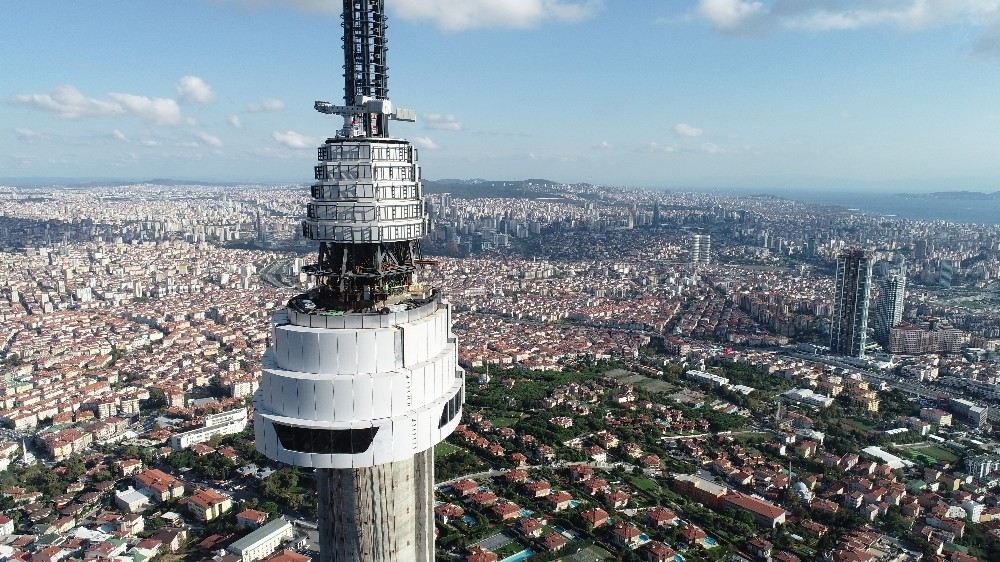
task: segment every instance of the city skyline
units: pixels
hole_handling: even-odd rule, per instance
[[[415,141],[434,177],[533,177],[673,188],[936,191],[997,189],[997,112],[991,109],[997,87],[997,1],[947,2],[925,0],[826,4],[716,0],[630,4],[631,11],[609,2],[479,0],[475,2],[390,2],[394,91],[400,105],[418,109],[420,121],[397,130]],[[95,12],[84,6],[43,5],[13,13],[0,28],[10,38],[0,114],[0,176],[141,179],[165,177],[220,181],[308,181],[301,171],[330,127],[312,117],[313,98],[339,99],[340,64],[333,56],[327,73],[306,37],[338,35],[338,2],[274,1],[191,2],[167,8],[147,3],[117,4]],[[539,88],[541,77],[560,88]],[[474,72],[490,60],[488,73]]]

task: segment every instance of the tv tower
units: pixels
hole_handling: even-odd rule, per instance
[[[302,234],[319,244],[318,262],[303,269],[315,279],[317,287],[290,300],[286,309],[274,317],[273,343],[262,358],[263,377],[255,399],[255,434],[257,450],[274,460],[316,470],[321,562],[373,561],[386,562],[432,561],[434,557],[434,489],[433,448],[459,424],[464,395],[464,373],[457,364],[457,340],[451,332],[451,308],[436,289],[419,284],[414,277],[418,264],[418,240],[428,231],[416,149],[407,141],[388,136],[390,121],[415,121],[414,111],[395,108],[388,98],[384,0],[343,0],[345,105],[315,102],[316,111],[344,118],[341,129],[321,146]]]

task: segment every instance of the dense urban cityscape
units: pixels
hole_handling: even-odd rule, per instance
[[[907,220],[775,198],[647,191],[531,180],[512,182],[426,182],[430,226],[416,280],[441,289],[453,308],[460,364],[467,370],[466,413],[454,434],[435,448],[438,558],[480,561],[533,559],[749,560],[991,560],[1000,553],[1000,444],[993,430],[1000,345],[1000,234],[998,226]],[[271,342],[271,316],[314,280],[302,270],[313,252],[298,223],[308,190],[300,186],[101,185],[1,188],[2,282],[0,297],[3,391],[3,557],[24,560],[171,558],[298,562],[317,549],[311,471],[267,460],[252,445],[252,398],[263,372],[261,356]]]
[[[40,5],[0,20],[17,92],[6,96],[16,146],[0,136],[0,540],[0,562],[1000,562],[1000,192],[981,191],[996,182],[994,115],[982,110],[989,72],[949,74],[1000,50],[1000,3],[926,0],[807,2],[720,0],[607,5],[601,0],[234,0],[198,3],[120,3],[113,8]],[[907,43],[937,27],[936,46],[976,29],[975,58],[946,65]],[[446,107],[481,97],[467,128],[455,114],[399,106],[389,94],[391,26],[394,75],[419,105]],[[119,84],[154,88],[154,72],[196,64],[213,78],[183,74],[169,98],[130,94]],[[868,199],[843,205],[842,185],[878,185],[879,209]],[[92,95],[67,84],[23,94],[64,72],[108,93]],[[302,80],[314,80],[319,93],[343,78],[343,93],[302,104]],[[818,33],[854,33],[872,45],[804,40]],[[110,134],[78,126],[84,120],[114,127]],[[676,121],[685,111],[705,126]],[[467,41],[461,33],[498,28]],[[427,179],[490,176],[516,179]]]

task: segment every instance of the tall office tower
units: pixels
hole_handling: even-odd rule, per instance
[[[876,341],[888,350],[890,344],[892,328],[901,322],[904,310],[906,283],[907,279],[905,265],[897,264],[890,267],[879,280],[879,294],[876,301],[875,320],[875,333]]]
[[[711,240],[711,235],[693,234],[691,238],[691,258],[693,264],[706,264],[710,263]]]
[[[953,282],[954,270],[954,262],[948,259],[943,259],[940,264],[939,285],[943,288],[951,288]]]
[[[873,259],[870,253],[860,250],[848,249],[837,256],[837,272],[830,348],[833,353],[861,358],[865,356],[869,310],[869,303],[872,281]]]
[[[316,469],[320,562],[431,562],[434,558],[434,481],[433,450],[460,422],[465,377],[457,362],[457,342],[451,331],[451,310],[437,290],[420,285],[414,278],[418,262],[417,242],[428,230],[416,151],[409,142],[388,136],[390,120],[413,120],[413,111],[394,108],[388,100],[384,0],[344,0],[345,105],[316,102],[317,111],[343,117],[343,127],[317,150],[319,158],[303,228],[304,235],[319,245],[318,263],[303,268],[316,282],[316,288],[291,299],[274,321],[273,346],[264,354],[262,383],[255,399],[256,449],[275,461]]]

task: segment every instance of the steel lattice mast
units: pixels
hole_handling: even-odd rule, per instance
[[[305,269],[316,281],[315,288],[290,300],[287,309],[274,317],[274,343],[262,360],[263,377],[255,399],[256,448],[271,459],[316,470],[321,562],[431,562],[434,558],[433,447],[452,432],[460,421],[464,392],[464,373],[457,365],[457,341],[451,331],[451,309],[436,290],[414,283],[418,242],[427,230],[417,151],[407,141],[389,137],[389,121],[414,121],[413,111],[394,108],[388,97],[386,26],[383,0],[343,0],[345,105],[315,102],[319,112],[343,117],[343,127],[320,147],[303,232],[319,244],[319,262]]]
[[[391,299],[411,286],[417,255],[417,241],[427,230],[416,150],[408,142],[388,137],[389,120],[413,121],[415,116],[412,110],[396,109],[388,98],[386,26],[383,0],[344,0],[345,106],[316,101],[315,108],[322,113],[342,116],[345,122],[336,137],[328,140],[318,151],[320,163],[315,170],[316,185],[312,189],[313,202],[309,206],[304,232],[307,237],[320,242],[319,264],[307,270],[321,278],[324,289],[313,296],[318,299],[300,304],[363,310],[392,304]],[[357,163],[382,160],[385,164],[371,168]]]

